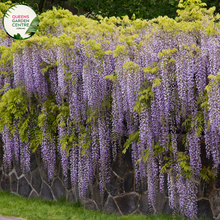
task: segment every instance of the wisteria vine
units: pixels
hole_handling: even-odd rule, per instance
[[[1,36],[1,45],[0,81],[1,89],[0,122],[4,147],[4,165],[10,167],[13,159],[19,161],[26,172],[30,169],[30,153],[40,147],[41,157],[48,172],[48,181],[52,181],[57,155],[60,159],[65,180],[69,177],[73,187],[79,187],[80,199],[84,196],[87,189],[91,190],[96,177],[98,176],[101,196],[111,175],[110,169],[112,161],[117,160],[117,153],[126,152],[131,145],[131,157],[136,176],[136,190],[148,185],[148,197],[151,210],[155,210],[156,190],[164,191],[165,172],[167,177],[169,204],[171,208],[188,217],[195,217],[197,213],[196,195],[200,178],[211,179],[217,171],[220,161],[219,149],[220,135],[220,61],[220,43],[219,24],[214,22],[219,18],[213,16],[213,9],[204,9],[200,1],[190,0],[180,4],[182,10],[176,20],[162,17],[149,21],[129,20],[126,16],[122,19],[118,18],[101,18],[99,22],[81,17],[73,16],[67,11],[54,9],[43,14],[39,28],[35,36],[24,42],[12,42],[3,32]],[[201,142],[204,138],[206,157],[212,159],[211,176],[203,172],[206,168],[201,159]],[[59,22],[59,27],[48,23],[50,17]],[[197,13],[196,18],[189,19],[189,13]],[[197,6],[199,11],[192,11],[192,5]]]

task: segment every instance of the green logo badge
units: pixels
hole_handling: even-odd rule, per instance
[[[22,4],[17,4],[12,6],[6,11],[6,12],[3,17],[3,21],[2,19],[4,29],[9,36],[15,39],[21,40],[29,38],[33,35],[34,35],[38,28],[39,23],[39,19],[37,15],[34,10],[30,7],[26,5]]]

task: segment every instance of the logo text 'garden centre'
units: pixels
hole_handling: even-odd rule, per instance
[[[39,20],[37,15],[34,10],[30,7],[26,5],[22,4],[17,4],[12,6],[8,9],[4,15],[3,20],[3,26],[7,34],[15,39],[20,39],[18,40],[26,39],[30,37],[37,31],[39,23]]]
[[[12,15],[12,27],[18,27],[15,29],[26,29],[23,27],[29,27],[29,23],[30,19],[29,20],[29,15]]]

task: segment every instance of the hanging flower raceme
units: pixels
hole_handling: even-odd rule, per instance
[[[63,118],[62,117],[59,125],[58,128],[59,135],[58,140],[58,149],[61,161],[61,164],[63,173],[65,180],[66,181],[67,181],[68,175],[69,159],[69,155],[67,158],[67,153],[65,148],[63,147],[62,146],[62,141],[66,134],[66,130],[65,125]]]
[[[5,166],[11,168],[11,164],[13,159],[13,151],[14,145],[12,136],[9,129],[5,127],[3,129],[2,135],[2,139],[4,144],[3,146],[4,154],[3,161]]]
[[[22,59],[24,60],[23,64],[24,68],[24,82],[26,91],[29,96],[32,96],[32,92],[33,94],[35,91],[34,82],[34,78],[33,71],[31,63],[31,48],[27,47],[25,47],[23,48]]]
[[[32,63],[33,73],[34,85],[36,93],[40,96],[42,101],[44,102],[47,98],[49,94],[48,91],[48,86],[45,77],[45,73],[43,76],[43,73],[41,71],[41,66],[42,61],[39,50],[37,47],[33,47],[32,50],[31,55],[31,59]]]
[[[42,108],[43,118],[44,116],[44,122],[42,128],[42,136],[41,152],[41,156],[43,160],[45,168],[47,169],[48,175],[48,181],[51,181],[54,175],[54,171],[56,163],[56,156],[55,143],[54,138],[51,134],[46,121],[47,115],[47,110],[44,105]]]

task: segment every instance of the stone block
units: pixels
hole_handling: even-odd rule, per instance
[[[128,168],[129,170],[133,170],[133,166],[132,162],[131,153],[128,149],[124,155],[125,159],[125,160],[128,166]]]
[[[1,180],[2,172],[2,167],[0,167],[0,178]]]
[[[115,197],[114,199],[117,205],[123,214],[130,214],[134,212],[138,207],[138,202],[139,198],[137,193],[130,193],[128,194],[123,194],[125,195]]]
[[[170,214],[171,215],[173,211],[172,210],[169,205],[169,200],[167,199],[163,207],[162,212],[162,213],[166,214]]]
[[[54,199],[50,188],[43,180],[42,184],[40,196],[42,199],[46,199],[53,200]]]
[[[108,214],[113,213],[117,214],[121,214],[113,198],[112,197],[108,197],[108,198],[104,207],[103,211]]]
[[[16,173],[12,173],[10,177],[11,189],[12,192],[17,193],[17,178],[15,174]]]
[[[35,155],[35,153],[31,153],[30,164],[30,169],[31,171],[35,170],[38,166],[37,161]]]
[[[70,202],[77,202],[76,196],[75,195],[71,189],[67,194],[67,201]]]
[[[220,189],[220,165],[218,169],[218,174],[214,181],[214,184],[217,189]]]
[[[6,191],[10,191],[10,181],[8,176],[6,175],[2,175],[1,184],[1,189],[5,191],[8,190]]]
[[[75,197],[76,195],[76,200],[79,201],[80,200],[79,195],[79,189],[77,183],[75,187],[73,190]]]
[[[42,180],[45,180],[43,181],[48,182],[48,173],[46,172],[48,172],[46,168],[44,166],[43,161],[40,165],[40,173]]]
[[[32,192],[30,194],[29,198],[38,198],[39,196],[36,191],[32,190]]]
[[[167,173],[164,173],[164,192],[166,197],[168,197],[168,189],[167,180],[168,176],[167,178]]]
[[[62,164],[60,162],[59,173],[59,177],[63,182],[64,180],[63,171]]]
[[[84,193],[83,191],[83,195],[84,199],[92,199],[91,191],[88,187],[85,191]]]
[[[41,146],[39,146],[35,152],[33,153],[35,153],[35,157],[37,164],[37,168],[40,168],[42,162],[41,153]]]
[[[207,182],[201,179],[198,189],[197,197],[198,199],[201,198],[209,198],[209,196],[213,190],[213,184],[211,182],[207,183]]]
[[[214,217],[217,217],[220,213],[220,190],[215,190],[211,193],[210,200],[210,201],[213,212]]]
[[[99,185],[97,184],[93,186],[93,199],[96,203],[99,209],[102,210],[103,210],[103,207],[107,199],[108,195],[107,191],[105,189],[103,196],[100,195],[100,192]]]
[[[88,200],[83,201],[83,207],[91,210],[98,210],[97,206],[93,200],[90,199]]]
[[[60,180],[61,179],[57,178],[53,181],[52,188],[51,186],[54,195],[56,199],[57,199],[62,196],[65,196],[66,195],[66,191],[63,184]]]
[[[123,178],[128,169],[128,167],[126,161],[124,157],[124,155],[119,154],[116,159],[116,160],[113,164],[112,169],[119,177]]]
[[[136,185],[135,191],[140,194],[143,194],[148,188],[147,183],[147,179],[146,177],[145,182],[139,182],[139,185],[138,186]]]
[[[114,173],[111,173],[111,175],[110,182],[106,184],[106,188],[108,193],[112,196],[115,196],[120,194],[124,192],[123,187],[123,179],[118,178],[115,174],[114,176]]]
[[[63,173],[62,165],[60,163],[59,175],[58,176],[60,180],[64,183],[64,185],[67,190],[71,190],[72,189],[71,180],[70,174],[70,170],[68,169],[67,177],[64,176]]]
[[[18,186],[18,194],[25,197],[28,197],[32,189],[25,177],[21,177],[23,178],[19,179]]]
[[[148,195],[147,190],[142,196],[141,194],[139,205],[139,209],[141,213],[147,215],[145,214],[149,214],[148,201]]]
[[[32,185],[33,187],[37,192],[39,195],[41,187],[42,183],[41,177],[40,173],[38,169],[37,169],[33,171],[32,174]]]
[[[15,166],[15,170],[18,178],[19,177],[23,174],[22,168],[21,170],[21,165],[19,161],[14,161],[15,165],[14,168]]]
[[[138,210],[137,210],[133,213],[131,214],[133,215],[141,215],[140,211]]]
[[[128,172],[125,174],[124,181],[124,188],[125,192],[130,192],[134,191],[134,172],[130,172],[132,171]]]
[[[65,187],[67,190],[71,190],[72,188],[71,179],[70,174],[70,170],[68,170],[68,178],[65,183]]]
[[[198,210],[197,216],[198,218],[200,217],[213,219],[213,216],[210,204],[208,200],[202,199],[198,201],[197,200]]]
[[[160,192],[159,189],[156,191],[156,201],[155,208],[157,213],[161,213],[164,205],[167,199],[166,200],[165,194]]]
[[[25,172],[25,177],[31,184],[32,175],[30,171],[26,173]]]

